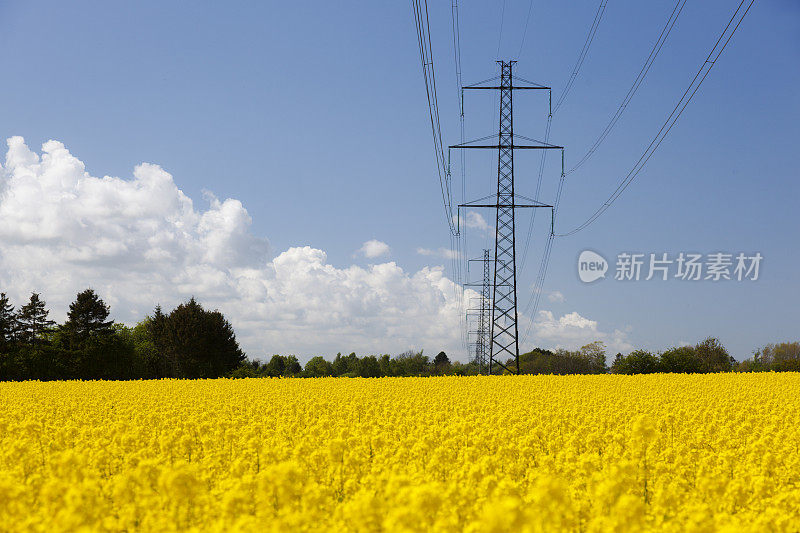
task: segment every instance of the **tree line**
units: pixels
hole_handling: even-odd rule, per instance
[[[268,362],[248,360],[228,376],[234,378],[259,377],[385,377],[452,375],[474,375],[478,373],[478,366],[474,363],[451,362],[445,352],[439,352],[433,360],[421,351],[410,350],[393,357],[387,354],[378,356],[370,355],[359,357],[354,353],[344,356],[339,352],[331,362],[320,356],[312,357],[303,367],[295,356],[273,355]]]
[[[618,354],[610,368],[611,373],[628,374],[665,373],[710,373],[715,372],[800,371],[800,342],[787,342],[767,345],[755,351],[753,357],[740,362],[733,358],[718,339],[711,337],[693,346],[683,346],[669,349],[660,353],[654,353],[644,350],[636,350],[626,355]]]
[[[731,356],[718,338],[710,337],[692,346],[675,347],[656,353],[641,349],[635,350],[626,355],[617,353],[610,367],[606,365],[606,355],[604,343],[598,341],[586,345],[575,351],[561,350],[553,351],[538,349],[520,356],[520,372],[527,374],[599,374],[696,373],[769,371],[800,371],[800,342],[786,342],[778,344],[770,344],[756,351],[752,358],[740,362]]]
[[[5,293],[0,293],[0,380],[28,380],[100,379],[111,380],[173,378],[212,378],[224,376],[241,365],[245,357],[236,340],[233,328],[220,312],[206,310],[193,298],[165,314],[158,305],[153,314],[132,327],[109,320],[110,307],[91,289],[85,289],[70,305],[66,320],[62,325],[50,319],[46,303],[38,293],[32,293],[28,302],[16,310]]]
[[[27,303],[16,310],[5,293],[0,293],[0,380],[128,379],[250,377],[380,377],[455,375],[478,375],[482,370],[475,360],[467,363],[452,361],[443,350],[432,359],[421,351],[410,350],[393,357],[387,354],[359,356],[338,354],[330,361],[321,356],[313,357],[303,366],[294,355],[275,355],[265,362],[247,359],[237,342],[232,326],[219,311],[206,310],[193,298],[165,314],[158,305],[152,314],[132,327],[109,320],[110,307],[90,288],[79,293],[70,305],[65,322],[60,325],[49,319],[49,311],[39,293],[32,293]],[[637,349],[626,355],[618,353],[609,368],[606,362],[606,347],[601,341],[590,343],[577,350],[550,350],[537,348],[520,356],[520,374],[595,374],[698,373],[744,371],[800,371],[800,342],[770,344],[756,351],[751,359],[739,362],[732,357],[718,339],[711,337],[691,346],[683,346],[656,353]],[[499,365],[494,365],[493,374],[508,373]],[[504,366],[514,369],[516,363],[509,359]]]
[[[606,348],[602,341],[591,342],[577,350],[558,349],[554,351],[538,348],[520,355],[520,374],[601,374],[694,373],[766,371],[800,371],[800,342],[770,344],[756,352],[753,358],[738,363],[717,338],[710,337],[693,346],[681,346],[658,353],[636,350],[627,355],[618,353],[609,367],[606,362]],[[452,362],[444,351],[432,359],[420,352],[411,350],[394,357],[387,355],[358,357],[354,352],[344,357],[340,352],[331,362],[320,356],[311,358],[303,367],[295,356],[274,355],[268,362],[246,361],[228,376],[233,377],[381,377],[455,375],[465,376],[479,374],[481,369],[475,360],[468,363]],[[509,372],[496,364],[491,373],[500,375]],[[503,364],[510,369],[515,369],[516,363],[511,358]]]

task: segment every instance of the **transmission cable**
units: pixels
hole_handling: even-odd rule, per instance
[[[525,41],[531,16],[534,1],[530,0],[529,7],[526,18],[524,29],[522,36],[520,47],[517,56],[518,61],[522,54]]]
[[[572,230],[557,236],[563,237],[572,235],[582,230],[591,224],[610,207],[638,175],[666,137],[696,93],[733,36],[755,0],[750,0],[746,8],[742,11],[743,6],[747,0],[742,0],[715,44],[693,79],[661,127],[631,170],[605,202],[587,219],[583,223]],[[733,24],[732,31],[728,31]]]
[[[594,153],[617,122],[642,83],[683,9],[687,0],[677,0],[673,9],[650,53],[628,92],[614,115],[598,138],[582,158],[566,175],[570,174],[579,168]],[[560,108],[568,94],[587,55],[606,7],[608,0],[602,0],[598,9],[572,73],[554,108],[549,115],[546,133],[545,142],[549,142],[549,137],[552,114]],[[554,235],[552,230],[545,248],[531,299],[526,307],[526,311],[532,306],[534,315],[528,331],[532,328],[536,313],[538,309],[552,249]],[[532,214],[526,238],[522,261],[524,268],[527,256],[536,214],[535,209]],[[562,172],[553,213],[553,225],[563,189],[565,175]],[[542,175],[547,154],[546,149],[542,155],[537,184],[537,195],[533,197],[538,199],[538,192],[541,186]]]
[[[456,250],[453,260],[457,267],[457,296],[462,344],[468,353],[468,337],[464,306],[464,281],[466,260],[467,240],[466,224],[462,235],[460,229],[460,220],[455,234],[456,244]],[[451,9],[453,44],[457,94],[459,103],[460,141],[464,144],[465,134],[462,73],[461,62],[460,31],[458,1],[452,0]],[[461,203],[465,203],[466,191],[465,155],[461,149],[460,158],[461,192]],[[450,178],[450,166],[448,161],[448,178]]]
[[[580,226],[571,231],[564,234],[554,234],[551,230],[551,235],[547,242],[531,300],[525,308],[525,314],[532,307],[532,317],[524,338],[526,341],[535,322],[535,314],[538,310],[543,285],[546,275],[554,237],[562,237],[571,235],[581,230],[596,220],[619,196],[635,177],[661,142],[680,116],[724,50],[753,4],[754,0],[750,1],[743,13],[736,19],[746,0],[742,0],[701,67],[689,86],[660,130],[634,168],[606,202],[588,219]],[[563,189],[564,175],[562,175],[553,211],[553,224],[555,224],[555,218]],[[735,20],[735,25],[729,34],[728,31]],[[717,49],[724,38],[723,46]]]
[[[608,0],[601,0],[578,57],[567,82],[559,97],[555,107],[552,106],[552,93],[550,97],[550,109],[548,115],[545,138],[545,145],[549,142],[553,114],[561,107],[568,95],[588,54],[589,49],[594,39],[606,8]],[[521,264],[523,271],[525,266],[536,217],[536,209],[531,213],[531,217],[525,239],[525,244]],[[540,161],[536,190],[534,197],[538,202],[542,184],[544,169],[548,150],[543,150]],[[517,77],[529,83],[534,83]],[[527,33],[527,20],[525,31]],[[525,35],[523,34],[523,44]]]
[[[601,0],[600,4],[596,12],[595,16],[577,60],[568,80],[554,107],[553,111],[555,112],[560,108],[570,91],[577,77],[581,67],[588,54],[589,49],[593,41],[607,5],[607,0]]]
[[[504,22],[504,17],[506,4],[506,0],[503,0],[502,3],[501,15],[498,42],[497,52],[496,54],[499,59],[499,57],[502,39],[503,30]]]
[[[418,42],[431,124],[436,161],[445,213],[451,234],[455,233],[455,228],[452,218],[452,197],[449,178],[446,171],[436,88],[434,65],[429,27],[427,0],[411,0],[414,11]],[[424,15],[422,5],[424,3]]]
[[[574,172],[579,168],[593,155],[600,145],[610,133],[622,115],[643,82],[659,53],[682,11],[687,0],[678,0],[675,5],[658,38],[630,88],[620,104],[618,108],[601,133],[582,157],[567,173],[568,175]]]

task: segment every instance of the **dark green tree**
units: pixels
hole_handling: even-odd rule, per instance
[[[452,375],[462,376],[477,375],[479,372],[479,367],[477,362],[473,360],[465,364],[458,361],[452,362]]]
[[[8,353],[16,337],[18,326],[17,318],[14,312],[14,308],[10,303],[9,299],[5,293],[0,293],[0,353]]]
[[[709,372],[730,372],[735,361],[717,338],[709,337],[695,346],[695,351],[703,366],[704,371]]]
[[[156,344],[152,334],[152,326],[153,318],[147,317],[129,330],[129,340],[133,347],[135,356],[141,366],[143,373],[142,377],[150,379],[163,377],[167,376],[164,371],[163,359],[156,347]]]
[[[242,364],[229,373],[227,377],[235,379],[246,378],[253,378],[260,377],[262,372],[263,367],[259,361],[255,360],[245,360]]]
[[[285,367],[283,372],[283,376],[288,377],[293,377],[299,375],[302,371],[302,367],[299,362],[296,356],[290,355],[284,358],[285,363]]]
[[[272,357],[265,367],[264,371],[267,376],[276,377],[283,376],[286,370],[286,359],[282,356],[277,354],[272,356]]]
[[[237,367],[246,359],[238,344],[232,326],[219,311],[207,311],[192,297],[189,302],[180,305],[163,320],[163,332],[157,333],[158,344],[164,351],[164,355],[171,364],[175,377],[188,378],[213,378],[225,375]]]
[[[657,373],[660,369],[660,365],[658,357],[648,351],[642,350],[636,350],[627,355],[615,360],[610,372],[618,374],[642,374]]]
[[[362,357],[359,364],[358,375],[361,377],[378,377],[382,376],[380,363],[374,355]]]
[[[448,357],[444,351],[440,351],[434,359],[434,368],[436,374],[441,375],[448,374],[452,368],[451,362]]]
[[[333,375],[333,368],[331,363],[326,360],[321,356],[314,356],[306,364],[304,371],[304,375],[307,377],[325,377]]]
[[[160,355],[156,350],[150,330],[150,323],[152,319],[149,315],[132,327],[127,327],[116,322],[113,327],[113,335],[118,337],[125,344],[131,359],[131,371],[136,378],[149,379],[154,379],[165,377],[162,368]]]
[[[75,345],[80,346],[88,341],[91,337],[100,336],[107,336],[113,332],[113,321],[107,320],[111,310],[97,295],[94,290],[90,288],[78,294],[75,301],[70,304],[66,322],[60,328],[65,331]]]
[[[397,360],[400,372],[396,375],[411,376],[416,376],[429,375],[431,370],[431,364],[429,358],[423,355],[422,351],[417,352],[413,350],[409,350],[402,353],[397,356]]]
[[[661,371],[669,373],[697,373],[704,372],[704,366],[697,353],[694,347],[688,346],[684,346],[670,349],[662,353],[660,357],[660,361]]]
[[[136,357],[135,348],[129,330],[123,325],[116,325],[108,319],[110,312],[109,306],[90,288],[77,295],[75,301],[70,304],[67,319],[58,329],[53,338],[55,346],[61,348],[65,366],[72,377],[83,379],[127,379],[140,376],[145,370]]]
[[[357,377],[359,374],[359,367],[360,361],[356,354],[353,352],[346,356],[342,356],[341,353],[338,353],[332,364],[333,370],[333,375],[336,376]]]
[[[164,314],[160,305],[155,306],[153,317],[146,322],[147,334],[152,345],[155,355],[155,365],[158,377],[177,377],[179,372],[177,361],[173,358],[174,353],[168,349],[168,336],[167,315]]]
[[[524,353],[520,355],[520,373],[525,374],[552,374],[556,373],[557,361],[557,356],[549,350],[539,348],[535,348],[530,352]]]
[[[54,321],[48,319],[49,312],[46,308],[46,302],[40,298],[39,293],[32,293],[29,302],[21,308],[17,316],[17,320],[19,325],[18,334],[18,338],[22,343],[30,345],[38,345],[44,343],[43,334],[55,325]]]
[[[392,376],[392,362],[391,357],[387,354],[383,354],[379,359],[379,363],[381,371],[381,376]]]

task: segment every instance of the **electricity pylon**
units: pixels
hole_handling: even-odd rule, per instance
[[[475,340],[471,345],[474,349],[474,361],[477,363],[479,375],[485,373],[487,364],[489,346],[488,345],[488,340],[490,317],[491,273],[490,266],[491,262],[489,249],[483,249],[483,258],[479,259],[471,259],[468,261],[480,261],[483,265],[483,278],[481,283],[467,283],[468,286],[480,286],[481,290],[477,308],[472,308],[467,311],[468,319],[470,315],[477,316],[477,325],[476,329],[468,332],[468,335],[475,335]]]
[[[514,61],[497,61],[501,68],[500,84],[496,86],[473,85],[462,87],[468,89],[498,90],[500,94],[500,112],[498,141],[496,145],[472,144],[479,141],[472,141],[449,147],[461,149],[498,149],[498,174],[496,200],[493,204],[478,204],[489,196],[475,202],[459,205],[459,224],[461,207],[490,207],[496,210],[496,232],[491,307],[491,321],[489,343],[489,373],[492,374],[494,364],[511,373],[519,374],[519,353],[515,242],[515,209],[520,208],[553,207],[520,195],[515,196],[513,158],[515,149],[563,149],[563,147],[533,141],[539,144],[519,145],[514,144],[513,113],[513,91],[522,89],[550,91],[550,88],[525,81],[528,85],[514,86],[513,71]],[[509,368],[500,358],[509,356],[515,360],[515,368]],[[532,204],[516,204],[516,196],[532,202]]]

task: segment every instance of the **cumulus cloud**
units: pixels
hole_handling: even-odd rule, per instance
[[[532,337],[540,346],[555,349],[561,348],[568,349],[576,349],[591,342],[599,340],[605,342],[609,353],[624,352],[630,351],[632,347],[628,340],[627,331],[615,330],[611,333],[601,331],[598,326],[598,322],[582,316],[577,312],[572,312],[565,314],[558,318],[549,310],[540,310],[532,327]]]
[[[390,247],[384,242],[373,239],[365,242],[359,250],[359,253],[363,254],[366,258],[376,258],[381,256],[388,255],[390,251]]]
[[[42,292],[55,320],[63,320],[68,305],[81,290],[91,286],[111,305],[113,319],[131,324],[151,312],[157,302],[167,310],[194,295],[207,307],[221,310],[233,324],[241,344],[251,357],[293,353],[302,358],[352,351],[360,353],[398,353],[414,346],[461,355],[461,288],[445,276],[442,267],[428,267],[409,273],[393,262],[365,266],[331,266],[324,251],[308,247],[293,247],[272,257],[267,240],[251,233],[251,217],[238,199],[219,199],[207,191],[202,206],[198,206],[178,188],[172,176],[159,166],[145,163],[135,167],[131,178],[90,176],[83,163],[57,141],[47,141],[39,154],[30,149],[21,137],[10,138],[4,164],[0,165],[0,290],[8,293],[17,305],[25,302],[32,291]],[[531,339],[544,347],[576,347],[594,340],[604,340],[614,352],[626,344],[627,332],[603,333],[596,322],[572,312],[557,319],[548,311],[540,311]],[[389,246],[379,241],[368,241],[361,249],[371,259],[388,253]],[[467,289],[463,302],[478,295]],[[520,323],[531,323],[523,315]]]
[[[463,215],[461,216],[460,225],[469,228],[477,229],[483,231],[487,231],[491,229],[491,227],[482,215],[476,211],[468,211]],[[453,216],[453,222],[458,223],[458,215]]]
[[[427,256],[432,256],[439,257],[447,259],[457,259],[461,257],[457,251],[450,249],[441,247],[435,250],[424,248],[417,248],[416,252],[420,255]]]
[[[10,138],[4,165],[0,165],[0,288],[21,305],[34,290],[43,294],[54,317],[60,321],[77,292],[91,285],[112,307],[113,318],[130,324],[140,319],[158,303],[169,309],[193,295],[208,307],[220,309],[232,321],[240,341],[251,356],[261,357],[276,353],[294,353],[302,357],[353,350],[363,353],[397,353],[414,345],[457,352],[460,345],[460,289],[438,268],[426,268],[411,274],[392,262],[375,265],[336,267],[328,263],[324,250],[296,246],[271,258],[267,240],[253,235],[249,213],[237,199],[220,200],[207,191],[205,204],[198,208],[176,185],[171,175],[155,164],[138,164],[131,179],[89,176],[83,163],[57,141],[45,142],[40,155],[29,149],[21,137]],[[366,256],[376,257],[388,252],[387,244],[372,240],[362,247]]]

